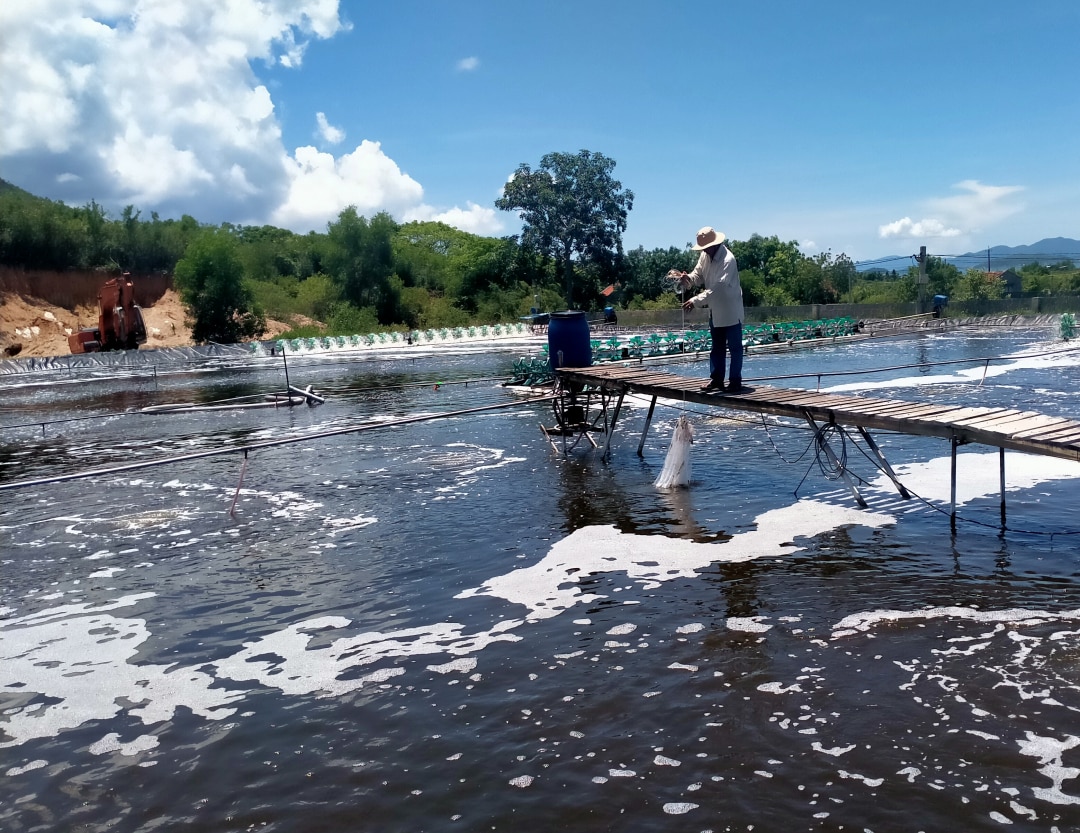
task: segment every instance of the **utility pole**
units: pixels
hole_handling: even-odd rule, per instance
[[[928,282],[926,267],[926,247],[921,245],[917,261],[919,265],[918,288],[918,307],[917,312],[921,314],[925,309],[925,303],[926,289]]]

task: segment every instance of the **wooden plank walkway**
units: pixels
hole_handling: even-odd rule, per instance
[[[699,390],[705,379],[682,376],[661,371],[615,365],[600,365],[587,368],[560,368],[555,373],[563,380],[597,387],[619,394],[632,393],[705,405],[872,429],[943,438],[958,444],[976,443],[1010,450],[1080,461],[1080,421],[1000,407],[974,407],[891,400],[754,385],[749,392],[737,394],[704,393]]]

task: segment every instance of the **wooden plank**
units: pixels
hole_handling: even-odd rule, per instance
[[[971,406],[973,407],[962,407],[960,411],[969,411],[971,414],[959,414],[953,417],[953,423],[981,421],[1013,416],[1023,413],[1013,409],[1002,407]]]
[[[980,420],[974,420],[958,427],[963,428],[976,428],[981,431],[997,431],[1003,433],[1014,433],[1014,429],[1019,429],[1026,424],[1030,424],[1030,420],[1037,419],[1040,415],[1029,412],[1015,411],[1010,414],[1003,414],[999,416]],[[1031,427],[1036,427],[1033,423]]]
[[[772,401],[783,404],[803,406],[801,405],[810,404],[823,401],[820,394],[807,391],[793,390],[784,390],[779,392],[776,396],[772,397]]]
[[[643,386],[649,386],[659,388],[671,388],[676,386],[676,381],[666,374],[656,373],[648,373],[638,375],[628,381],[634,385]]]
[[[1044,416],[1040,415],[1031,417],[1023,424],[1015,426],[1009,433],[1014,436],[1026,439],[1033,439],[1045,433],[1078,426],[1077,422],[1063,418]]]
[[[1022,412],[1009,409],[1004,409],[976,418],[954,420],[955,424],[966,427],[977,427],[990,430],[998,429],[1007,425],[1020,423],[1032,417],[1031,412]]]
[[[928,403],[924,404],[905,403],[905,407],[889,413],[897,416],[902,415],[906,418],[927,420],[932,419],[936,421],[947,421],[951,415],[962,409],[954,405]]]
[[[887,400],[873,406],[861,409],[859,413],[870,415],[880,416],[902,412],[915,408],[921,408],[931,412],[940,412],[946,406],[934,405],[927,403],[916,403],[901,401],[887,401]]]
[[[1080,426],[1072,425],[1054,430],[1048,429],[1042,433],[1024,436],[1023,439],[1036,442],[1053,442],[1058,444],[1071,442],[1080,439]]]
[[[977,419],[985,419],[988,413],[996,410],[983,407],[977,407],[963,408],[956,409],[950,413],[945,421],[954,426],[964,424],[966,420]]]
[[[852,397],[858,399],[860,403],[860,407],[868,411],[888,407],[906,404],[928,404],[926,403],[920,403],[910,402],[903,400],[887,399],[876,397]]]
[[[887,417],[898,420],[907,421],[918,421],[924,423],[942,423],[944,418],[954,410],[954,406],[920,405],[909,403],[904,403],[893,409],[875,411],[873,415],[879,417]]]
[[[836,403],[835,408],[851,411],[860,411],[869,405],[876,403],[884,402],[885,400],[870,399],[865,397],[831,394],[826,394],[830,397],[830,401]]]

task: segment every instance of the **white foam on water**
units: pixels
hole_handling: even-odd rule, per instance
[[[330,535],[333,536],[343,532],[366,527],[378,522],[378,518],[373,516],[356,515],[351,518],[328,518],[324,520],[324,526],[330,530]]]
[[[874,610],[846,616],[832,628],[834,644],[842,646],[859,636],[877,637],[879,631],[900,627],[921,628],[931,622],[985,625],[983,632],[961,634],[908,660],[896,659],[893,664],[910,675],[909,681],[898,686],[919,709],[931,708],[940,723],[954,723],[955,729],[1001,752],[1014,743],[1022,754],[1037,760],[1036,772],[1049,780],[1049,787],[1027,787],[1035,799],[1058,805],[1080,805],[1077,789],[1080,769],[1065,762],[1080,744],[1080,740],[1071,730],[1075,727],[1080,687],[1072,658],[1080,644],[1080,609],[1056,611],[1015,608],[985,611],[972,607],[942,606],[912,610]],[[1023,737],[1015,737],[1014,720],[1036,719],[1042,731],[1025,730]],[[1030,816],[1034,811],[1015,801],[1011,811],[1019,816]],[[922,772],[911,765],[899,771],[912,782]],[[980,674],[977,686],[968,683],[973,667]],[[1020,791],[1002,786],[1002,792],[1018,796]],[[974,721],[980,728],[966,728],[964,720]],[[1047,632],[1063,622],[1073,626]]]
[[[451,443],[446,447],[453,448],[464,448],[476,452],[483,452],[489,455],[493,461],[474,465],[459,472],[459,476],[471,476],[487,470],[493,470],[517,463],[526,462],[528,458],[522,457],[505,457],[505,450],[496,448],[489,448],[481,446],[463,443]]]
[[[487,580],[482,585],[458,593],[457,599],[488,595],[527,607],[526,621],[536,621],[557,616],[577,605],[593,603],[604,596],[580,591],[581,578],[620,571],[646,589],[653,589],[670,580],[695,577],[704,568],[715,563],[733,563],[797,553],[803,549],[795,544],[796,537],[813,537],[844,526],[880,527],[897,522],[892,514],[801,499],[795,503],[765,512],[755,519],[756,528],[719,543],[698,543],[686,540],[626,534],[613,527],[597,526],[583,527],[555,544],[539,562]],[[1043,482],[1065,479],[1080,479],[1080,462],[1010,453],[1006,455],[1006,485],[1009,490],[1026,489]],[[958,461],[957,503],[961,504],[997,493],[999,460],[996,452],[963,454]],[[951,457],[942,457],[923,462],[894,467],[903,482],[923,497],[931,500],[949,499]],[[870,488],[892,495],[896,489],[884,474],[872,483]],[[729,629],[749,629],[755,627],[752,621],[728,620]]]
[[[921,774],[921,770],[915,767],[909,766],[898,771],[896,774],[906,776],[909,783],[914,783],[916,778]]]
[[[153,735],[143,735],[128,743],[121,743],[119,733],[109,733],[100,740],[90,745],[88,750],[91,754],[100,755],[115,753],[125,756],[133,757],[142,752],[156,748],[159,744],[158,738]]]
[[[620,572],[644,588],[654,588],[669,580],[694,577],[711,564],[740,562],[801,552],[797,537],[809,538],[843,526],[879,527],[897,522],[892,515],[801,499],[791,505],[766,512],[757,518],[755,528],[718,543],[701,544],[681,539],[624,534],[612,527],[583,527],[555,544],[538,563],[493,578],[454,597],[492,596],[526,608],[526,617],[500,621],[490,628],[467,634],[461,624],[446,622],[385,632],[367,632],[311,647],[314,637],[352,625],[342,617],[319,617],[293,625],[250,642],[233,655],[195,669],[132,664],[130,660],[149,634],[144,620],[109,617],[108,611],[135,605],[153,594],[131,595],[102,605],[68,604],[2,623],[0,634],[0,688],[15,683],[58,702],[10,712],[6,726],[9,747],[127,711],[148,724],[168,720],[181,704],[207,719],[220,719],[233,713],[232,704],[248,692],[216,690],[211,670],[224,680],[249,681],[292,695],[335,696],[405,674],[396,661],[420,654],[470,658],[467,671],[477,664],[471,656],[492,644],[522,639],[511,631],[602,597],[579,589],[582,576]],[[985,613],[963,608],[938,608],[931,611],[875,611],[846,617],[833,628],[833,640],[865,631],[886,621],[935,616],[986,617],[986,622],[1040,622],[1054,615],[1035,611]],[[1056,470],[1054,461],[1041,458],[1025,469],[1026,455],[1011,455],[1006,470],[1015,489],[1058,477],[1080,478],[1080,466],[1073,463]],[[942,460],[904,467],[905,477],[918,484],[940,476]],[[760,633],[772,627],[761,617],[731,617],[727,628]],[[983,456],[995,475],[964,494],[971,498],[997,490],[997,454]],[[287,493],[273,497],[284,501],[285,510],[311,514],[320,505]],[[826,748],[815,742],[815,750],[832,756],[855,747]],[[631,633],[637,626],[628,621],[608,633]],[[678,629],[682,633],[697,633],[705,627],[696,622]],[[609,777],[634,777],[633,770],[611,770]],[[979,455],[964,455],[965,466],[980,464]],[[370,673],[357,677],[357,670],[378,664]],[[892,485],[882,478],[880,488],[892,492]],[[453,661],[443,666],[467,670]]]
[[[116,567],[110,567],[89,574],[87,578],[95,579],[104,578],[111,578],[126,571],[124,568]]]
[[[865,633],[885,623],[895,623],[914,620],[957,619],[987,623],[1007,623],[1013,626],[1031,626],[1053,621],[1072,621],[1080,619],[1080,608],[1055,612],[1024,609],[1011,609],[984,611],[971,607],[946,606],[911,610],[880,610],[863,612],[849,615],[833,626],[832,639],[838,639],[858,633]]]
[[[428,665],[427,670],[442,674],[446,674],[454,672],[467,673],[476,668],[477,661],[474,657],[457,659],[447,663],[439,665]]]
[[[881,786],[884,782],[884,778],[869,778],[866,776],[856,773],[850,773],[844,770],[837,770],[840,777],[845,779],[861,781],[870,787],[876,787]]]
[[[1032,791],[1036,797],[1054,804],[1080,804],[1080,797],[1065,794],[1062,788],[1064,781],[1074,779],[1080,776],[1080,770],[1075,767],[1066,767],[1063,760],[1065,753],[1080,744],[1080,738],[1069,734],[1064,741],[1049,737],[1040,736],[1028,731],[1025,740],[1018,741],[1021,753],[1038,759],[1040,765],[1037,770],[1052,781],[1053,786],[1049,788],[1036,788]]]
[[[303,519],[313,516],[317,510],[322,508],[323,504],[313,500],[299,493],[287,491],[278,493],[252,491],[250,494],[259,496],[266,500],[273,508],[270,514],[274,517],[292,519]],[[240,494],[248,494],[247,490],[241,490]]]
[[[686,802],[673,802],[662,805],[665,813],[673,815],[680,815],[685,814],[699,807],[697,804]]]
[[[534,781],[534,777],[529,775],[524,775],[511,779],[509,782],[510,785],[520,788],[526,788],[531,786]]]
[[[808,500],[801,500],[791,505],[764,513],[757,518],[757,530],[739,533],[722,543],[698,543],[683,539],[625,534],[613,527],[599,526],[583,527],[553,546],[547,555],[537,563],[488,580],[478,587],[463,591],[454,598],[463,599],[487,595],[522,605],[528,609],[526,621],[536,621],[557,616],[578,604],[590,604],[603,596],[582,592],[578,586],[582,577],[605,573],[622,572],[646,589],[656,588],[663,582],[683,578],[692,578],[711,564],[751,561],[761,557],[783,555],[801,551],[793,542],[793,535],[811,537],[844,525],[882,526],[894,522],[892,516]]]
[[[13,767],[5,771],[5,776],[12,777],[28,772],[43,768],[48,766],[48,762],[41,759],[36,759],[20,767]]]
[[[204,718],[218,720],[233,714],[230,704],[244,695],[213,688],[214,678],[199,670],[164,665],[134,664],[130,661],[150,635],[145,620],[116,618],[106,611],[133,606],[154,595],[147,593],[123,597],[101,605],[71,604],[4,621],[0,636],[0,690],[12,690],[15,685],[24,694],[36,693],[52,701],[8,712],[3,727],[8,739],[0,743],[0,748],[15,746],[32,739],[54,736],[92,720],[105,720],[126,712],[148,725],[169,720],[181,705]]]
[[[770,682],[758,685],[757,690],[764,693],[781,694],[792,692],[803,692],[802,688],[796,683],[790,685],[785,687],[782,682]]]
[[[813,750],[820,753],[836,757],[846,754],[856,748],[856,744],[851,744],[847,746],[840,746],[829,748],[825,748],[820,742],[814,741],[812,745]]]
[[[704,629],[704,625],[700,623],[693,623],[685,625],[676,628],[676,632],[680,634],[690,634],[699,632]]]
[[[479,651],[493,643],[521,641],[521,637],[508,632],[521,624],[520,620],[503,620],[489,630],[467,634],[459,623],[446,623],[386,632],[368,632],[335,640],[326,647],[312,649],[308,647],[314,636],[328,630],[345,628],[351,624],[349,619],[331,616],[308,620],[262,637],[231,656],[215,662],[214,666],[221,677],[239,681],[253,681],[269,688],[279,689],[287,694],[317,694],[321,696],[336,696],[362,688],[366,683],[385,678],[371,676],[342,679],[342,675],[362,667],[386,660],[392,661],[411,656],[446,654],[464,656]],[[395,675],[404,673],[404,669],[393,668]]]
[[[750,633],[763,633],[769,631],[773,626],[765,623],[765,617],[759,616],[753,617],[729,617],[726,621],[726,626],[728,630],[745,632]]]
[[[1027,489],[1045,482],[1080,478],[1080,462],[1038,455],[1005,452],[1005,478],[1007,492]],[[998,494],[1000,482],[1000,465],[998,452],[964,452],[957,455],[957,506],[970,502]],[[896,465],[894,469],[900,481],[925,500],[946,503],[951,500],[951,457],[945,456],[918,463]],[[895,488],[886,475],[881,474],[872,482],[871,488],[886,493],[895,493]]]

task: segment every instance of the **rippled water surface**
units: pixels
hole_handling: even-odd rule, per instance
[[[674,402],[659,405],[641,457],[636,454],[648,403],[627,401],[606,462],[594,451],[555,452],[539,428],[554,423],[549,403],[461,413],[521,397],[500,387],[517,353],[492,351],[295,360],[291,383],[314,386],[328,401],[316,408],[147,415],[127,411],[160,402],[203,402],[280,389],[282,369],[273,361],[103,382],[7,378],[0,418],[0,484],[290,438],[299,442],[127,471],[0,492],[0,830],[396,831],[495,830],[1073,830],[1080,827],[1080,463],[1007,453],[1007,532],[1001,532],[998,451],[973,445],[959,450],[957,531],[949,530],[950,449],[946,441],[885,434],[874,437],[914,497],[905,501],[870,462],[856,434],[838,444],[870,505],[863,510],[817,460],[805,427]],[[784,384],[902,399],[1007,406],[1076,418],[1080,356],[1048,329],[965,330],[747,358],[748,378],[891,367],[873,375],[788,379]],[[681,412],[695,425],[691,488],[666,493],[653,487]],[[664,368],[704,377],[701,362]],[[443,418],[372,427],[396,419],[440,414]],[[994,355],[999,362],[942,364]]]

